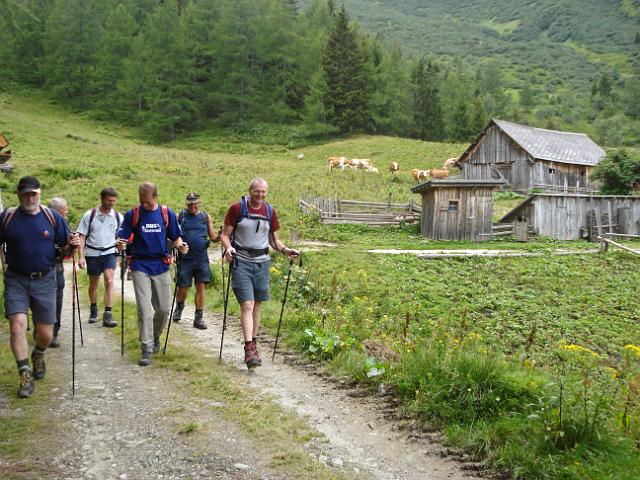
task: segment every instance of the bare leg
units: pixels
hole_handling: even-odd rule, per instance
[[[104,286],[105,290],[104,295],[105,307],[112,307],[113,301],[114,292],[115,284],[114,279],[115,269],[105,269],[103,273],[104,273]],[[97,281],[96,283],[96,298],[97,296]],[[95,303],[92,299],[91,302]]]
[[[9,315],[10,329],[10,346],[13,354],[17,362],[28,358],[28,344],[26,335],[27,327],[27,315],[24,313],[18,313]]]
[[[176,301],[180,303],[184,303],[186,300],[187,295],[189,288],[190,287],[178,287],[176,297]]]
[[[98,286],[100,278],[100,276],[89,276],[90,281],[89,288],[89,292],[88,290],[90,302],[92,304],[96,304],[97,302],[97,296]]]
[[[201,310],[204,308],[205,302],[205,284],[203,283],[198,283],[197,285],[196,283],[195,301],[195,305],[196,309]]]
[[[253,301],[245,301],[240,304],[241,314],[241,322],[243,334],[245,342],[252,341],[253,337],[253,326],[254,322],[253,318],[253,314],[255,302]]]
[[[46,350],[53,338],[53,330],[54,324],[37,323],[35,324],[36,334],[36,346],[42,350]]]
[[[252,334],[252,338],[256,338],[260,324],[260,314],[261,302],[259,301],[255,301],[253,310],[252,314],[253,326]]]

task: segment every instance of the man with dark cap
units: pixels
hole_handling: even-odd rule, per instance
[[[180,321],[188,291],[193,281],[195,282],[195,313],[193,327],[206,330],[207,326],[203,319],[203,310],[205,303],[205,288],[211,279],[207,250],[210,240],[217,243],[221,238],[215,232],[212,220],[209,214],[201,210],[201,204],[200,196],[194,192],[190,192],[186,198],[187,208],[183,209],[179,215],[178,220],[183,232],[183,238],[189,246],[189,252],[179,258],[177,285],[178,289],[176,297],[177,303],[173,318],[174,323]]]
[[[70,232],[64,220],[59,213],[40,204],[41,191],[39,182],[34,176],[27,176],[20,179],[17,190],[19,206],[10,208],[0,214],[0,243],[5,245],[6,266],[4,277],[4,302],[5,314],[10,324],[10,346],[17,363],[20,378],[19,397],[23,398],[31,396],[34,390],[33,379],[43,379],[46,371],[44,357],[46,349],[52,341],[54,324],[56,323],[56,248],[74,247],[79,244],[79,239]],[[35,325],[35,347],[31,355],[33,370],[29,367],[28,350],[28,343],[26,334],[29,308],[31,312]]]

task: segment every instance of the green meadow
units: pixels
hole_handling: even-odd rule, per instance
[[[631,478],[640,476],[640,397],[640,335],[637,293],[640,277],[637,258],[618,252],[564,256],[550,255],[557,248],[584,250],[594,247],[583,242],[559,242],[542,238],[523,245],[507,240],[482,243],[438,242],[422,239],[416,226],[373,228],[358,226],[328,226],[300,213],[296,204],[301,194],[369,200],[408,202],[411,196],[410,168],[432,168],[461,153],[467,145],[434,143],[380,136],[353,136],[295,149],[268,138],[290,138],[278,125],[240,135],[222,131],[202,132],[165,145],[148,145],[133,131],[70,114],[33,91],[0,94],[0,129],[12,142],[14,173],[0,178],[5,206],[15,203],[14,187],[21,175],[34,174],[43,182],[43,199],[61,195],[69,200],[71,226],[76,226],[83,211],[97,203],[99,190],[108,185],[118,188],[121,211],[136,203],[137,184],[148,179],[159,184],[161,202],[179,210],[189,190],[201,193],[205,208],[219,225],[228,206],[244,194],[252,177],[261,175],[270,182],[269,198],[281,219],[284,242],[327,241],[335,246],[306,252],[303,242],[303,268],[293,267],[282,339],[325,365],[338,376],[345,376],[376,389],[381,382],[402,401],[404,411],[446,431],[449,443],[463,449],[490,471],[509,471],[515,478]],[[423,260],[411,255],[386,255],[366,253],[372,248],[509,248],[542,254],[536,257]],[[275,331],[289,262],[276,255],[271,266],[274,299],[264,311],[264,325]],[[381,173],[328,171],[325,158],[332,155],[371,159]],[[220,268],[214,268],[214,281],[207,299],[210,308],[221,309]],[[505,196],[497,201],[496,210],[506,211],[519,200]],[[390,161],[401,163],[401,174],[394,180],[386,170]],[[14,367],[8,355],[0,357],[7,373]]]

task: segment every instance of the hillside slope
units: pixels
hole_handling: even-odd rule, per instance
[[[633,73],[637,74],[640,64],[640,45],[635,38],[640,30],[640,0],[625,0],[614,2],[603,0],[542,0],[533,2],[525,0],[345,0],[345,4],[354,17],[358,18],[368,32],[374,35],[381,34],[386,41],[399,42],[410,54],[429,54],[474,63],[495,59],[502,69],[509,86],[518,88],[527,80],[544,91],[576,90],[580,96],[586,96],[593,81],[606,73],[618,80]]]

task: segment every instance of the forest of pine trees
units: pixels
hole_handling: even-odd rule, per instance
[[[388,45],[378,36],[366,34],[350,17],[344,6],[332,0],[311,0],[304,9],[294,0],[0,0],[0,50],[4,79],[46,89],[53,98],[72,109],[102,119],[141,127],[153,138],[162,142],[212,125],[239,130],[255,124],[306,125],[310,132],[337,134],[359,132],[387,134],[430,140],[468,141],[477,135],[491,116],[522,122],[535,106],[535,93],[527,87],[516,95],[504,88],[500,70],[488,64],[474,69],[458,63],[445,63],[431,57],[407,58],[399,45]],[[609,79],[603,78],[593,86],[592,111],[610,112],[615,102]],[[626,115],[640,117],[640,94],[626,102]],[[631,86],[638,94],[640,82]]]

